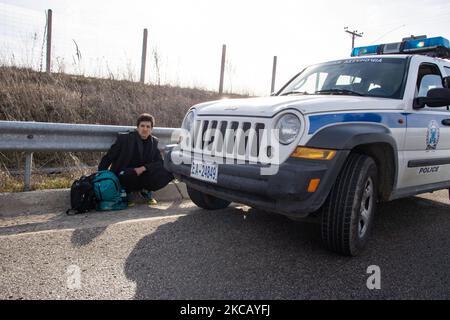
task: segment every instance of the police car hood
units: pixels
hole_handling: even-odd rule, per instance
[[[280,112],[287,109],[295,109],[306,115],[307,114],[333,111],[334,112],[352,110],[356,110],[377,109],[382,110],[391,109],[403,109],[403,104],[402,100],[391,99],[371,97],[335,95],[302,95],[304,96],[269,97],[238,99],[229,99],[203,103],[196,105],[197,115],[222,116],[248,116],[271,117]]]

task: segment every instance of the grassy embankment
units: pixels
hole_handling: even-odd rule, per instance
[[[179,127],[185,113],[190,106],[201,102],[220,99],[218,93],[198,89],[149,85],[126,81],[92,78],[62,74],[47,74],[25,69],[0,66],[0,120],[17,121],[29,121],[84,124],[135,125],[135,120],[140,113],[147,112],[153,114],[156,119],[156,126],[165,127]],[[46,174],[32,174],[32,190],[70,187],[73,180],[83,174],[90,173],[82,167],[97,165],[102,153],[34,153],[34,170],[46,167],[77,167],[77,170],[50,175]],[[23,190],[23,176],[10,173],[11,170],[23,170],[25,159],[23,152],[0,152],[0,192],[18,192]]]

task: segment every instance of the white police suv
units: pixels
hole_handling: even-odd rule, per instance
[[[352,58],[313,65],[303,70],[272,97],[223,100],[199,104],[190,109],[182,124],[183,133],[178,145],[167,150],[164,166],[186,184],[191,199],[199,207],[210,210],[225,209],[232,201],[299,219],[311,216],[320,218],[323,242],[327,248],[345,255],[357,255],[366,245],[373,223],[377,203],[437,190],[450,188],[450,45],[447,39],[439,37],[408,40],[396,43],[354,48]]]

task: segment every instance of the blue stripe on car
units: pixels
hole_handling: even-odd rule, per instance
[[[450,111],[448,115],[442,114],[443,115],[435,114],[427,114],[425,110],[418,113],[352,113],[330,114],[318,115],[309,117],[310,125],[309,133],[310,135],[315,133],[322,128],[329,125],[337,123],[360,122],[367,122],[383,124],[389,128],[404,128],[408,127],[413,128],[424,128],[428,127],[430,121],[435,120],[440,124],[441,120],[450,118]],[[404,120],[403,124],[399,123],[400,118]]]

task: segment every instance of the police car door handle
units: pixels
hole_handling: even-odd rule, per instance
[[[442,120],[442,125],[446,126],[450,126],[450,119],[446,119]]]

